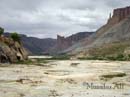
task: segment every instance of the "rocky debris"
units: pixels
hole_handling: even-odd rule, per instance
[[[27,58],[28,53],[27,52],[22,45],[23,44],[14,41],[10,38],[7,38],[3,36],[1,37],[0,38],[0,62],[3,63],[7,63],[12,62],[10,63],[16,62],[22,60],[26,60]]]

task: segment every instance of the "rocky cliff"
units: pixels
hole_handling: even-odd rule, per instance
[[[56,46],[58,50],[62,50],[67,48],[68,47],[72,44],[72,41],[69,40],[63,36],[57,35],[57,42]]]
[[[67,50],[66,51],[70,53],[68,54],[74,54],[78,55],[80,54],[85,56],[90,54],[90,52],[92,53],[96,53],[97,49],[100,49],[100,51],[97,55],[101,54],[102,52],[106,53],[107,56],[108,52],[110,54],[114,54],[114,52],[119,53],[118,51],[121,47],[120,53],[121,52],[123,53],[126,47],[129,47],[130,45],[128,41],[130,40],[130,7],[124,7],[126,8],[122,8],[114,9],[113,14],[113,16],[109,18],[107,23],[99,29],[96,32],[96,33],[91,36],[87,39],[85,39],[85,40],[74,45],[70,48]],[[123,49],[121,46],[120,48],[121,44],[123,44]],[[106,46],[108,48],[110,49],[106,50]],[[102,47],[105,48],[105,49],[101,49]],[[115,46],[116,45],[118,46]],[[95,50],[92,50],[93,49]]]
[[[110,25],[115,24],[116,24],[128,17],[130,14],[130,7],[124,7],[126,8],[122,8],[114,9],[112,18],[110,14],[110,16],[108,20],[108,24],[112,24]]]
[[[64,36],[57,35],[57,40],[56,44],[50,51],[50,52],[55,53],[60,53],[65,50],[67,49],[76,43],[87,37],[88,37],[94,33],[95,32],[80,32],[75,34],[74,34],[68,37],[64,37]]]
[[[42,39],[34,37],[29,37],[25,35],[21,34],[19,34],[21,38],[21,41],[23,45],[28,51],[30,55],[35,55],[48,54],[47,50],[48,52],[48,48],[49,49],[55,45],[56,43],[56,39],[48,38]],[[10,36],[10,33],[5,33],[4,35],[8,37]]]
[[[120,8],[114,9],[112,16],[111,17],[111,13],[107,22],[107,23],[97,30],[96,33],[97,33],[95,37],[97,37],[101,35],[109,29],[115,25],[119,23],[130,16],[130,7],[126,7],[124,8]]]
[[[0,63],[11,63],[16,62],[22,60],[26,60],[27,58],[28,53],[27,52],[24,48],[21,43],[13,41],[11,38],[3,37],[5,36],[0,36]]]

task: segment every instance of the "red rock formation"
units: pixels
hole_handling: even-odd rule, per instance
[[[107,24],[103,25],[100,29],[97,30],[97,37],[101,35],[114,25],[117,24],[126,18],[130,16],[130,6],[128,7],[122,8],[114,9],[113,14],[111,17],[111,13],[109,18]]]
[[[80,32],[76,34],[74,34],[68,37],[64,37],[57,35],[57,39],[56,48],[58,51],[61,51],[66,49],[73,45],[75,43],[85,38],[91,36],[89,35],[93,34],[93,32]]]
[[[65,49],[71,45],[71,41],[66,39],[67,38],[57,35],[57,47],[60,51],[61,50]]]
[[[123,20],[129,16],[130,16],[130,6],[128,7],[122,8],[114,9],[112,18],[110,14],[110,17],[108,21],[108,24],[116,24]]]

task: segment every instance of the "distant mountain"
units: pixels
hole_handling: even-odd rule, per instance
[[[56,54],[63,51],[64,50],[68,48],[74,44],[78,42],[87,37],[88,37],[94,33],[92,32],[80,32],[75,34],[74,34],[68,37],[65,37],[67,38],[58,35],[57,38],[57,39],[48,38],[42,39],[41,39],[34,37],[29,37],[25,35],[21,34],[20,33],[21,40],[23,44],[23,45],[28,51],[28,53],[29,51],[31,55],[35,55],[48,54]],[[10,36],[10,33],[4,33],[5,36],[8,37]]]
[[[56,39],[48,38],[42,39],[34,37],[29,37],[25,35],[21,34],[20,33],[21,40],[23,44],[23,45],[30,53],[30,54],[34,55],[47,54],[46,51],[52,47],[56,44]],[[9,37],[10,35],[10,33],[5,33],[5,36]]]
[[[74,34],[68,37],[64,37],[64,36],[57,35],[57,40],[56,44],[53,48],[49,50],[49,53],[53,54],[57,54],[62,53],[62,52],[70,47],[80,41],[92,35],[93,34],[95,33],[93,32],[80,32],[75,34]]]
[[[82,41],[81,41],[74,45],[64,51],[65,53],[72,54],[76,55],[80,57],[81,56],[89,56],[93,55],[98,56],[106,56],[120,54],[124,54],[128,48],[130,48],[130,16],[130,7],[124,7],[126,8],[122,8],[114,9],[113,14],[113,16],[109,18],[107,24],[106,24],[96,31],[96,33],[92,35],[88,38],[87,38]]]

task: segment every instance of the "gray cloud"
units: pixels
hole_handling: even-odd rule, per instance
[[[45,37],[56,37],[57,34],[63,35],[67,36],[80,31],[94,31],[104,24],[107,20],[109,13],[115,8],[128,6],[129,3],[130,5],[130,0],[93,0],[95,1],[89,0],[0,0],[0,26],[4,27],[6,31],[11,32],[17,31],[23,34],[26,34],[30,36],[34,36],[42,38]]]

